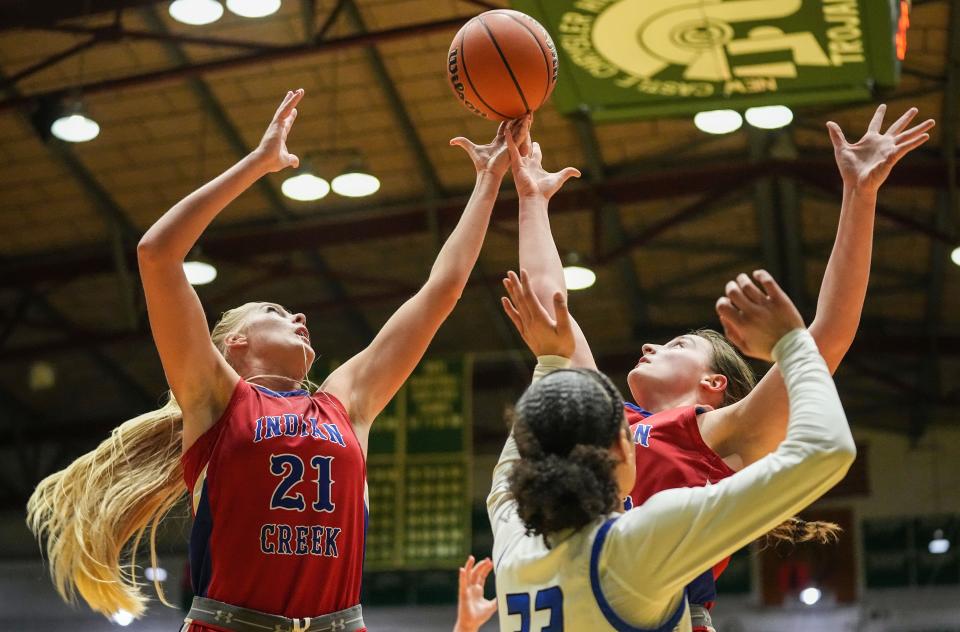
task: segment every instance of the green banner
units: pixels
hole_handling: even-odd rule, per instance
[[[875,85],[893,87],[899,81],[898,28],[905,28],[906,20],[900,21],[900,11],[909,3],[892,0],[513,0],[513,6],[540,20],[553,36],[561,57],[559,82],[552,98],[561,113],[588,112],[596,121],[688,114],[705,110],[777,104],[798,105],[868,99]]]
[[[456,568],[461,565],[469,552],[471,537],[471,482],[472,460],[471,405],[472,363],[470,357],[453,359],[427,359],[420,364],[397,395],[373,424],[370,436],[367,464],[370,515],[367,532],[365,570],[383,570]]]

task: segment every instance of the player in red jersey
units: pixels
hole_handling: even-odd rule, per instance
[[[659,491],[674,487],[699,486],[724,478],[773,451],[784,438],[788,414],[786,393],[780,372],[771,368],[755,387],[751,372],[732,346],[719,333],[702,329],[661,344],[643,344],[643,355],[626,379],[635,403],[626,406],[636,448],[637,482],[626,505],[640,504]],[[848,143],[838,125],[827,124],[843,182],[843,201],[836,240],[823,280],[816,315],[809,328],[831,371],[835,370],[853,340],[859,321],[869,276],[875,208],[878,190],[898,160],[928,140],[932,119],[907,130],[918,110],[911,108],[884,133],[880,132],[887,107],[880,105],[860,142]],[[512,146],[512,168],[520,202],[520,266],[529,272],[529,284],[542,304],[552,311],[555,292],[566,294],[562,264],[550,230],[546,203],[559,175],[543,171],[538,143],[526,157]],[[753,285],[743,273],[726,288],[720,311],[722,322],[739,345],[738,332],[723,315],[740,304]],[[715,597],[714,573],[708,571],[690,587],[691,603],[709,606]],[[573,359],[573,367],[597,368],[583,331],[573,322],[578,344]],[[709,613],[701,608],[694,611],[694,628],[709,629]],[[505,310],[523,334],[520,318],[505,299]],[[507,285],[516,288],[521,281],[514,275]],[[719,573],[727,562],[722,562],[714,572]]]
[[[304,91],[288,92],[255,151],[168,210],[141,238],[138,255],[153,337],[174,399],[164,408],[123,424],[103,446],[40,484],[30,503],[30,522],[38,534],[46,534],[52,576],[65,598],[78,593],[95,609],[108,615],[122,609],[139,616],[146,598],[121,570],[122,547],[132,539],[135,543],[183,494],[185,480],[192,497],[195,519],[190,542],[191,574],[196,597],[183,629],[228,631],[337,629],[344,632],[365,629],[359,605],[365,526],[365,456],[370,426],[420,360],[434,334],[456,305],[479,253],[499,187],[510,162],[503,135],[526,136],[523,120],[503,125],[492,143],[480,147],[461,137],[450,141],[466,150],[477,170],[476,186],[460,220],[442,248],[424,286],[392,315],[368,347],[336,369],[314,394],[303,388],[315,355],[305,317],[273,303],[249,303],[224,314],[211,334],[200,300],[184,275],[183,261],[206,228],[225,207],[264,175],[299,165],[285,144]]]

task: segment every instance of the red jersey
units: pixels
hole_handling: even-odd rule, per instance
[[[696,417],[706,409],[693,406],[668,410],[653,414],[631,403],[625,403],[626,413],[635,446],[636,464],[636,481],[625,503],[627,509],[641,504],[658,492],[673,488],[704,486],[732,475],[734,471],[703,440]],[[691,603],[711,606],[716,597],[714,579],[720,575],[730,561],[728,557],[688,586],[688,595]]]
[[[630,495],[632,506],[640,505],[657,492],[673,488],[702,486],[725,478],[735,473],[718,454],[708,447],[701,436],[696,416],[702,409],[695,407],[680,408],[652,414],[632,404],[626,404],[626,413],[635,446],[637,478]]]
[[[195,594],[242,607],[293,618],[315,617],[359,604],[366,522],[365,492],[365,459],[344,406],[327,393],[310,394],[305,390],[277,392],[240,380],[221,418],[186,451],[182,458],[185,481],[192,495],[195,519],[190,538],[191,579]],[[212,629],[194,623],[189,630]]]

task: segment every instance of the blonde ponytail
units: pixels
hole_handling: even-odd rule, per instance
[[[838,541],[843,529],[835,523],[822,521],[806,521],[796,517],[792,517],[776,527],[760,539],[761,548],[783,544],[797,544],[807,542],[822,544],[832,544]]]
[[[186,493],[181,461],[183,418],[180,407],[172,396],[163,407],[125,422],[94,450],[80,457],[64,470],[49,476],[39,483],[27,504],[27,524],[36,537],[44,542],[51,576],[58,593],[69,603],[76,603],[78,595],[94,610],[110,616],[123,609],[137,617],[145,612],[147,600],[137,580],[136,556],[144,536],[148,534],[151,565],[156,567],[156,530],[161,520]],[[248,303],[223,313],[211,333],[211,341],[229,363],[226,340],[229,333],[243,330],[245,317],[263,303]],[[168,606],[159,582],[154,583],[160,601]]]
[[[80,457],[65,469],[49,476],[39,483],[27,504],[27,523],[34,535],[44,543],[54,586],[64,600],[75,604],[78,595],[94,610],[109,616],[123,610],[139,617],[145,611],[147,598],[142,592],[136,576],[136,554],[145,534],[149,533],[151,564],[156,567],[156,529],[160,521],[186,492],[180,460],[181,450],[182,415],[179,407],[171,395],[170,401],[161,408],[125,422],[94,450]],[[154,581],[160,601],[168,605],[159,583]]]

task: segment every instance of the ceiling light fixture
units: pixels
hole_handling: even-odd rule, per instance
[[[212,265],[204,262],[193,260],[195,261],[185,261],[183,264],[183,269],[189,283],[194,286],[209,284],[217,278],[217,269]]]
[[[719,135],[731,133],[741,128],[743,123],[743,117],[737,112],[733,110],[726,109],[722,110],[717,110],[701,112],[695,115],[694,119],[694,123],[697,128],[704,132],[712,134]]]
[[[359,167],[353,167],[334,178],[331,184],[333,191],[340,195],[347,197],[363,197],[371,195],[377,192],[380,188],[380,182],[378,178]]]
[[[761,129],[769,130],[778,129],[785,127],[793,121],[794,117],[792,110],[786,106],[778,105],[749,108],[745,113],[746,121],[752,126]]]
[[[284,195],[289,198],[298,201],[313,201],[321,199],[328,195],[330,191],[330,185],[326,180],[315,175],[307,171],[302,171],[288,178],[282,183],[281,188]]]
[[[78,102],[53,121],[50,127],[50,132],[57,138],[63,141],[77,143],[91,141],[99,135],[100,127],[96,121],[86,116],[82,104]]]
[[[173,19],[182,23],[195,26],[206,25],[217,21],[222,17],[224,9],[220,2],[213,0],[175,0],[168,6],[168,12]]]
[[[596,281],[596,275],[593,270],[586,266],[577,252],[571,252],[566,257],[566,262],[563,269],[565,283],[567,290],[574,291],[586,289],[594,285]]]
[[[228,9],[233,13],[239,16],[249,18],[262,18],[277,12],[281,6],[281,0],[227,0],[226,3]]]

